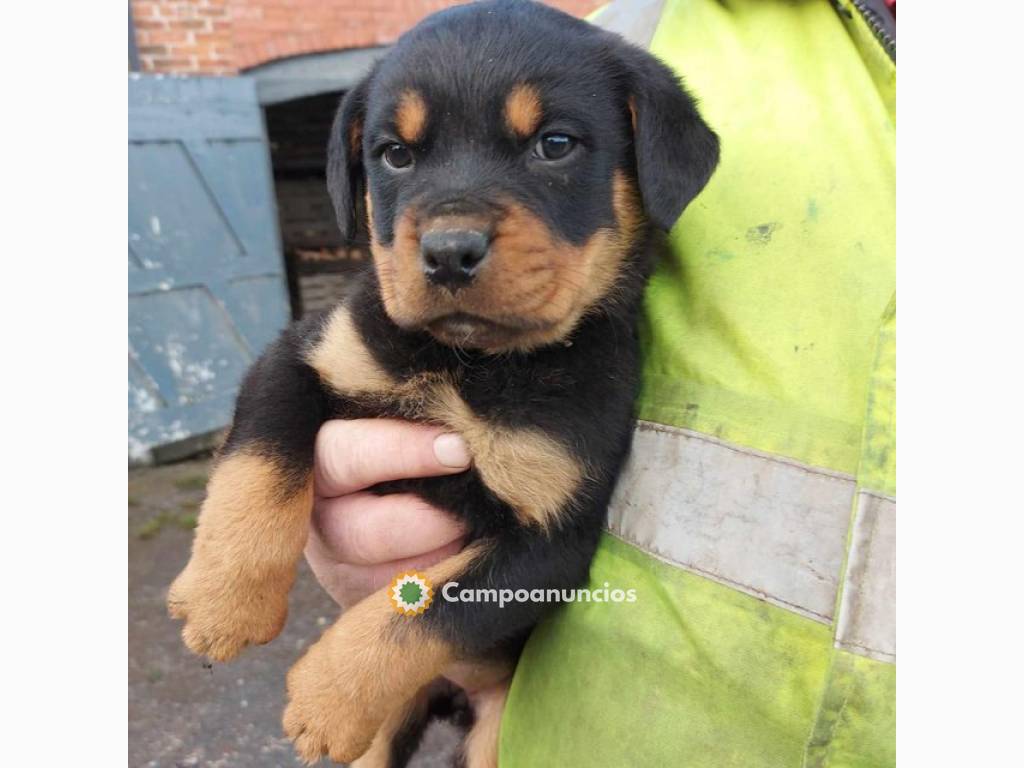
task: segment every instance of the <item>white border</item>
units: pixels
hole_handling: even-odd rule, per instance
[[[3,86],[2,155],[4,276],[0,286],[6,495],[3,512],[4,641],[6,718],[5,762],[26,765],[98,760],[114,766],[127,751],[126,658],[127,654],[125,470],[123,445],[127,422],[124,396],[126,299],[125,254],[127,9],[123,3],[49,2],[10,4],[4,8],[5,40],[0,52]]]

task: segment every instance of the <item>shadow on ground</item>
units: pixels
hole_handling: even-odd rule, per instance
[[[167,587],[187,561],[195,518],[203,496],[209,461],[195,460],[165,466],[130,470],[128,487],[129,541],[129,614],[128,705],[129,765],[133,768],[233,768],[274,768],[300,765],[282,731],[279,719],[284,706],[284,675],[301,654],[337,616],[339,610],[315,582],[304,563],[292,595],[289,620],[281,636],[268,646],[250,649],[235,661],[205,669],[200,659],[187,652],[179,638],[179,625],[168,618],[164,606]],[[412,764],[416,768],[437,768],[452,765],[458,734],[451,724],[433,722]]]

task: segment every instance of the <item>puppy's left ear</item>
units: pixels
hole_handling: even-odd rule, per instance
[[[719,139],[699,115],[696,104],[672,70],[648,52],[626,44],[622,55],[628,68],[629,106],[633,123],[634,147],[639,185],[644,207],[650,220],[660,229],[667,231],[673,226],[688,204],[707,184],[719,160]]]
[[[367,224],[364,198],[365,192],[365,173],[362,157],[362,137],[371,72],[367,77],[345,94],[335,115],[328,144],[326,173],[328,190],[332,201],[343,240],[347,242],[355,240],[358,234],[365,232]]]

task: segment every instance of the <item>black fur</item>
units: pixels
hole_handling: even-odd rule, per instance
[[[493,354],[444,346],[425,331],[400,330],[385,313],[375,275],[369,269],[347,302],[359,332],[381,367],[401,381],[423,372],[451,372],[465,401],[479,417],[494,424],[540,430],[577,456],[591,471],[570,508],[551,531],[524,527],[473,470],[458,475],[390,483],[378,492],[413,491],[467,523],[470,538],[494,542],[488,554],[458,580],[462,588],[571,589],[585,582],[617,475],[629,450],[639,375],[636,323],[643,288],[652,266],[658,229],[667,230],[707,181],[718,160],[718,142],[671,71],[648,54],[599,29],[532,1],[478,3],[437,13],[408,34],[342,102],[331,137],[328,178],[341,232],[352,238],[366,222],[362,201],[367,182],[373,194],[374,229],[382,244],[392,242],[396,218],[414,199],[420,207],[452,205],[487,207],[500,197],[517,200],[567,243],[582,244],[599,229],[615,226],[611,178],[618,171],[638,187],[648,221],[624,262],[614,293],[583,318],[566,341],[531,351]],[[316,431],[325,419],[406,414],[401,404],[343,398],[325,389],[303,355],[321,339],[323,320],[313,316],[290,328],[263,356],[244,381],[226,451],[253,444],[286,461],[298,478],[310,470]],[[437,598],[421,620],[468,656],[517,655],[523,639],[551,604],[453,603]],[[502,103],[511,87],[525,78],[541,85],[546,131],[564,130],[581,139],[581,153],[571,163],[536,163],[528,151],[536,139],[516,139],[502,123]],[[399,93],[411,86],[424,95],[431,116],[425,136],[414,147],[416,173],[387,173],[380,162],[383,145],[397,138],[390,122]],[[357,152],[350,143],[354,132],[363,138]]]
[[[460,394],[478,416],[502,426],[538,428],[567,447],[592,470],[593,477],[581,488],[572,511],[553,533],[519,525],[512,509],[490,492],[474,469],[452,476],[396,481],[374,489],[380,493],[411,491],[466,522],[470,541],[484,537],[495,542],[487,557],[459,580],[463,588],[523,589],[576,587],[584,582],[615,479],[630,445],[638,374],[635,303],[619,305],[584,320],[573,335],[572,346],[555,345],[529,354],[492,355],[442,346],[426,334],[407,333],[396,328],[383,311],[370,273],[360,290],[355,291],[350,303],[360,332],[379,363],[401,381],[423,372],[449,371],[460,381]],[[314,316],[295,324],[269,349],[245,379],[225,452],[250,444],[286,462],[298,476],[311,465],[316,431],[327,418],[354,418],[407,415],[401,403],[344,399],[322,388],[315,372],[304,362],[304,354],[321,339],[322,317]],[[423,618],[469,656],[481,656],[498,647],[518,641],[548,607],[543,604],[456,603],[437,599]]]
[[[431,16],[399,41],[393,50],[343,101],[331,136],[329,183],[343,235],[354,236],[359,223],[363,173],[369,175],[374,191],[374,219],[381,243],[390,244],[396,212],[414,198],[442,204],[452,199],[487,202],[499,191],[525,202],[569,242],[578,243],[613,219],[607,188],[613,169],[628,168],[637,180],[649,218],[659,229],[667,230],[706,183],[718,162],[718,141],[671,70],[648,53],[625,43],[621,38],[549,7],[520,0],[500,0],[454,7]],[[564,129],[582,139],[587,161],[545,168],[524,158],[522,143],[508,136],[500,124],[501,103],[511,87],[525,77],[543,84],[545,112],[553,113],[544,130]],[[380,155],[387,141],[396,138],[389,121],[400,92],[410,86],[425,94],[432,113],[445,115],[442,120],[432,120],[426,138],[416,147],[417,171],[415,180],[401,181],[381,170]],[[366,137],[359,156],[353,154],[347,129],[358,119]],[[635,143],[631,126],[630,99],[638,110]]]

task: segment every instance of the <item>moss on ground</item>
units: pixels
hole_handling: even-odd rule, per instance
[[[196,512],[187,510],[174,512],[162,511],[138,526],[135,531],[136,537],[141,540],[147,540],[154,537],[167,527],[176,527],[183,530],[191,530],[195,528],[197,520]]]
[[[174,484],[177,489],[183,491],[200,491],[205,489],[208,479],[206,475],[190,475],[175,480]]]

